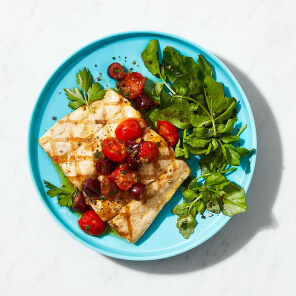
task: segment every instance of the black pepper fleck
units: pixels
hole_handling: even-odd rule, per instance
[[[200,217],[203,219],[207,218],[203,215]]]
[[[55,116],[53,116],[52,119],[55,120],[58,118]]]

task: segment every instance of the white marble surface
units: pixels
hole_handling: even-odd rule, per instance
[[[295,0],[209,1],[184,0],[110,1],[53,0],[49,1],[21,0],[0,0],[0,79],[1,83],[0,134],[1,143],[0,246],[0,295],[44,295],[261,295],[296,295],[296,215],[294,211],[295,195],[295,129],[296,93],[295,89],[296,67],[296,4]],[[29,118],[37,97],[52,72],[75,51],[92,41],[109,34],[128,30],[159,30],[179,35],[194,41],[216,54],[234,73],[249,98],[255,117],[258,134],[258,157],[255,174],[247,196],[249,208],[247,213],[235,217],[214,237],[198,248],[173,258],[152,262],[129,262],[108,258],[88,249],[71,238],[53,221],[41,203],[31,181],[27,160],[27,137]]]

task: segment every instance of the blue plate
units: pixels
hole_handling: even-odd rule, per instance
[[[141,53],[151,39],[158,38],[161,49],[167,46],[172,46],[183,54],[197,59],[199,54],[203,54],[213,66],[215,78],[224,83],[226,95],[235,97],[238,101],[238,121],[235,128],[239,128],[247,122],[248,128],[243,132],[241,141],[247,149],[251,149],[257,146],[255,125],[252,112],[248,101],[238,82],[224,64],[212,54],[195,44],[179,37],[157,32],[130,32],[113,35],[99,40],[83,48],[73,55],[59,67],[49,80],[38,99],[32,115],[29,132],[28,145],[29,162],[32,176],[37,190],[44,205],[56,222],[69,234],[74,238],[91,249],[112,257],[130,260],[153,260],[173,256],[189,250],[199,245],[207,240],[220,230],[230,219],[222,214],[214,215],[210,218],[206,212],[206,219],[201,219],[199,214],[196,219],[198,223],[194,233],[188,240],[184,239],[176,227],[176,216],[172,215],[170,210],[183,199],[180,188],[168,204],[164,208],[140,240],[134,245],[111,233],[100,237],[94,237],[87,235],[80,230],[77,223],[78,216],[67,208],[60,207],[57,202],[57,198],[48,198],[42,180],[44,179],[54,184],[60,184],[57,173],[49,157],[38,144],[38,139],[55,123],[51,117],[56,116],[58,120],[71,112],[67,105],[68,101],[64,93],[63,88],[73,88],[76,84],[76,72],[84,67],[89,68],[94,77],[99,77],[99,73],[103,73],[101,83],[106,88],[114,87],[114,81],[109,78],[106,73],[107,67],[114,61],[124,64],[128,69],[132,68],[150,78],[156,80],[146,68],[141,59]],[[240,167],[236,172],[229,175],[229,179],[237,183],[247,191],[255,168],[256,154],[248,158],[244,158]],[[196,173],[198,158],[193,158],[189,163],[193,172]]]

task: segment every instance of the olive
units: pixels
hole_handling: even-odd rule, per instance
[[[82,192],[80,190],[75,196],[73,200],[73,204],[72,208],[77,211],[84,213],[88,208],[87,204],[86,204],[84,196]]]
[[[149,95],[145,93],[141,93],[136,99],[136,109],[140,110],[149,108],[153,106],[154,104],[152,100]]]
[[[140,183],[135,184],[132,188],[131,188],[129,192],[132,198],[137,199],[135,200],[140,200],[141,197],[143,193],[146,186],[147,185]]]
[[[83,190],[85,191],[88,196],[96,196],[100,194],[100,183],[94,176],[83,181],[82,186]]]
[[[125,163],[126,161],[127,167],[128,169],[134,171],[138,170],[140,168],[141,164],[141,163],[129,155],[126,158]]]
[[[99,159],[96,164],[96,168],[98,172],[99,173],[103,175],[110,175],[115,168],[116,166],[116,164],[112,162],[112,161],[105,157],[100,159]]]

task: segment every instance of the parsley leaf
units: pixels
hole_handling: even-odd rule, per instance
[[[103,99],[105,92],[99,84],[100,83],[95,83],[93,77],[90,72],[84,66],[83,70],[79,70],[76,76],[76,81],[80,88],[75,87],[72,89],[64,89],[65,93],[67,97],[70,101],[67,105],[73,110],[75,110],[85,104],[86,104],[90,112],[92,112],[90,106],[90,102]]]
[[[66,187],[64,189],[63,187],[59,188],[52,184],[44,180],[45,187],[49,189],[48,191],[47,189],[47,195],[52,198],[53,197],[58,196],[58,202],[60,206],[65,207],[63,206],[71,207],[73,204],[73,198],[75,194],[75,189],[70,189]]]

